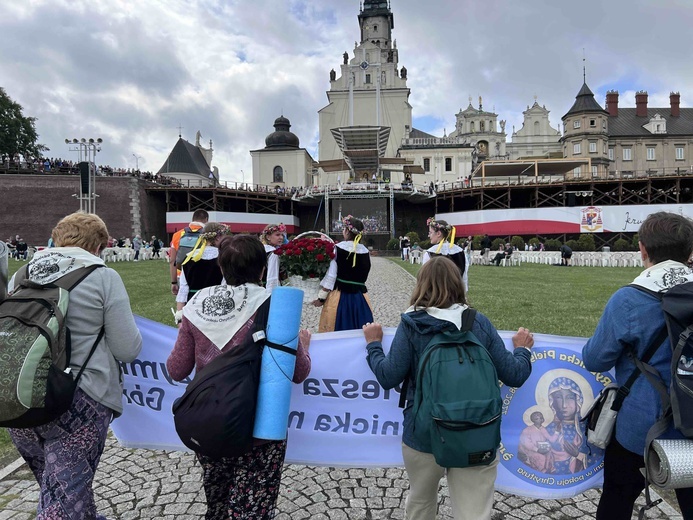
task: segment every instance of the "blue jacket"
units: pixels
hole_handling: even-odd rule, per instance
[[[588,371],[604,372],[614,368],[618,385],[624,385],[636,366],[628,357],[628,347],[632,345],[640,359],[665,325],[664,317],[658,298],[631,287],[623,287],[613,294],[607,304],[593,336],[583,348],[583,361]],[[646,433],[662,413],[661,400],[653,387],[642,374],[634,383],[617,417],[616,430],[616,439],[624,447],[633,453],[644,454]],[[671,379],[670,365],[672,354],[668,339],[654,354],[649,363],[657,370],[668,389]],[[684,438],[673,426],[664,436],[668,438]]]
[[[403,314],[387,356],[385,356],[380,342],[372,342],[367,345],[368,356],[367,361],[378,381],[387,390],[403,382],[406,376],[411,377],[407,393],[407,404],[404,410],[403,433],[403,443],[417,451],[430,451],[417,443],[413,435],[413,426],[414,418],[411,414],[416,386],[415,376],[420,356],[429,342],[436,333],[446,330],[456,330],[456,326],[450,322],[433,317],[422,310]],[[508,351],[494,326],[483,314],[477,312],[472,331],[480,342],[486,347],[495,366],[500,380],[505,384],[512,387],[520,387],[531,374],[530,352],[524,348],[515,349],[513,353]]]

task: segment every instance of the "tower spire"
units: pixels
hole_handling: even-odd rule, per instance
[[[583,83],[586,83],[586,63],[585,54],[585,50],[583,47]]]

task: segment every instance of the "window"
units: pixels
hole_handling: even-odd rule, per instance
[[[647,155],[647,159],[648,161],[652,161],[656,160],[655,152],[655,148],[653,147],[647,147],[646,151]]]
[[[575,129],[579,129],[581,126],[581,122],[579,120],[575,120],[573,123],[573,128]]]
[[[676,160],[684,160],[684,148],[682,147],[678,147],[678,145],[675,149],[675,156]]]
[[[532,134],[536,136],[540,135],[540,125],[539,121],[535,121],[533,125],[534,134]]]
[[[482,121],[480,123],[480,129],[479,127],[480,132],[484,132],[485,130],[485,123],[486,122]]]
[[[451,172],[452,170],[452,158],[448,157],[446,157],[445,160],[445,171],[447,172]]]
[[[594,119],[590,119],[589,122],[590,127],[594,128],[595,126],[596,128],[596,120]]]
[[[598,175],[597,166],[593,166],[595,165],[591,166],[591,171],[592,177],[597,177]]]
[[[430,158],[424,158],[423,161],[423,168],[425,172],[430,172]]]
[[[283,168],[280,166],[275,166],[273,170],[273,182],[277,182],[282,183],[284,182],[283,177]]]
[[[623,148],[623,161],[631,161],[632,159],[631,150],[632,152],[631,148]]]
[[[365,77],[365,82],[366,84],[370,84],[371,82],[371,76],[370,74],[366,74]]]
[[[607,123],[606,120],[602,120],[602,127],[605,131],[607,127]]]
[[[574,155],[582,153],[581,152],[581,143],[574,143],[573,146],[573,153]]]
[[[470,123],[470,130],[472,133],[475,132],[475,125],[473,121],[471,122]]]
[[[597,143],[595,142],[589,142],[589,152],[592,153],[597,153]]]
[[[374,32],[377,32],[378,31],[378,27],[379,26],[375,25],[373,27]]]
[[[609,148],[608,151],[608,156],[609,160],[613,161],[614,159],[614,148]]]

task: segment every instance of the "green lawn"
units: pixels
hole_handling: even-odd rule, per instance
[[[535,332],[571,336],[591,336],[607,300],[616,289],[631,282],[641,270],[636,268],[587,268],[575,267],[565,268],[534,264],[524,264],[518,267],[472,266],[470,272],[470,300],[472,305],[488,316],[499,330],[515,330],[522,325]],[[173,325],[170,308],[175,305],[170,290],[168,264],[162,261],[144,261],[140,262],[121,262],[109,264],[123,279],[131,299],[131,305],[134,313],[156,321]],[[16,455],[5,431],[0,428],[0,468],[3,456],[10,458]],[[420,266],[392,259],[415,276]],[[10,275],[23,264],[10,260]]]
[[[525,263],[518,267],[471,266],[469,274],[469,299],[471,304],[486,315],[499,330],[515,330],[522,325],[535,332],[559,335],[588,337],[592,335],[607,300],[619,288],[631,282],[643,269],[635,268],[571,267],[566,268],[547,265]],[[420,268],[419,264],[412,264],[398,260],[392,260],[415,276]]]

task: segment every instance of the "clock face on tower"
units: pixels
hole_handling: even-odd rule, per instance
[[[368,62],[366,61],[364,61],[360,63],[360,67],[364,70],[366,70],[369,66]]]

